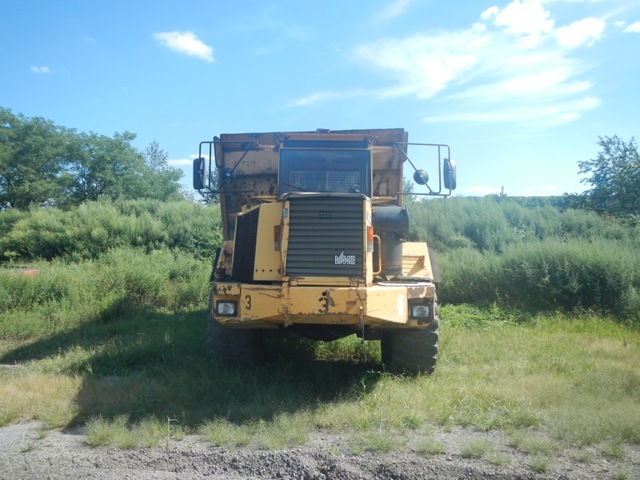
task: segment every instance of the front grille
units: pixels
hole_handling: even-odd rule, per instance
[[[259,213],[259,208],[256,208],[246,213],[237,217],[234,247],[232,278],[249,283],[253,280]]]
[[[301,277],[317,276],[336,277],[363,277],[364,273],[363,261],[364,247],[363,237],[364,233],[363,210],[364,196],[310,196],[312,197],[290,197],[290,217],[289,238],[285,270],[286,275]]]

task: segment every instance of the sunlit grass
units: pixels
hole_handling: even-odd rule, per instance
[[[184,431],[180,427],[172,426],[168,420],[163,421],[153,418],[145,419],[131,424],[126,415],[120,415],[110,420],[99,417],[94,418],[87,422],[85,429],[87,444],[94,446],[114,445],[123,449],[130,449],[144,447],[155,447],[163,442],[167,442],[173,439],[183,439]]]
[[[478,459],[483,457],[492,452],[494,448],[492,444],[485,440],[473,440],[464,445],[461,449],[461,456],[464,458],[473,458]]]
[[[57,337],[36,337],[28,341],[0,340],[0,351],[6,363],[17,362],[20,366],[0,369],[0,425],[30,419],[44,420],[51,427],[85,423],[90,444],[108,444],[126,448],[151,445],[192,432],[213,443],[228,448],[254,447],[276,449],[305,444],[315,432],[324,431],[350,435],[352,452],[412,449],[425,456],[440,453],[444,447],[432,439],[433,429],[460,426],[481,430],[503,429],[514,447],[540,461],[535,471],[544,471],[544,463],[559,452],[563,444],[598,445],[614,459],[617,446],[640,443],[640,413],[636,407],[640,392],[640,337],[639,330],[594,317],[575,319],[559,316],[529,318],[525,323],[504,314],[498,321],[490,312],[463,326],[456,319],[466,308],[443,308],[439,362],[434,375],[402,376],[386,372],[380,364],[376,342],[363,343],[355,337],[319,347],[307,342],[276,342],[269,348],[282,349],[276,360],[253,368],[227,368],[205,362],[203,347],[203,312],[137,314],[107,323],[95,323]],[[508,460],[490,448],[479,455],[503,465]],[[419,444],[410,446],[400,439],[415,434]]]
[[[36,372],[29,369],[23,369],[17,370],[13,368],[8,372],[0,368],[0,426],[23,420],[41,420],[51,428],[64,426],[74,418],[78,411],[77,398],[82,382],[81,378],[77,376],[63,375]]]

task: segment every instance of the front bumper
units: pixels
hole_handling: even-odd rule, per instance
[[[431,322],[435,315],[435,284],[427,282],[400,284],[391,282],[359,287],[324,286],[259,285],[228,282],[212,282],[210,316],[220,323],[230,327],[265,328],[297,324],[346,325],[378,327],[415,327],[424,326]],[[411,315],[420,313],[415,318]]]

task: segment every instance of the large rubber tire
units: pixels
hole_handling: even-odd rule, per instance
[[[394,369],[410,373],[433,373],[437,360],[439,333],[439,322],[437,318],[427,327],[422,329],[413,329],[384,332],[381,341],[381,351],[383,363],[388,364]]]
[[[264,357],[264,346],[262,330],[250,329],[234,329],[225,327],[209,317],[207,328],[206,355],[208,359],[228,364],[249,364],[258,363],[262,361]]]

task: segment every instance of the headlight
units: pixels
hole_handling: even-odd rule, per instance
[[[218,300],[216,303],[216,314],[220,316],[236,316],[236,301]]]
[[[421,305],[412,305],[411,310],[411,317],[413,318],[422,319],[426,319],[430,318],[430,305],[425,305],[419,304]]]

